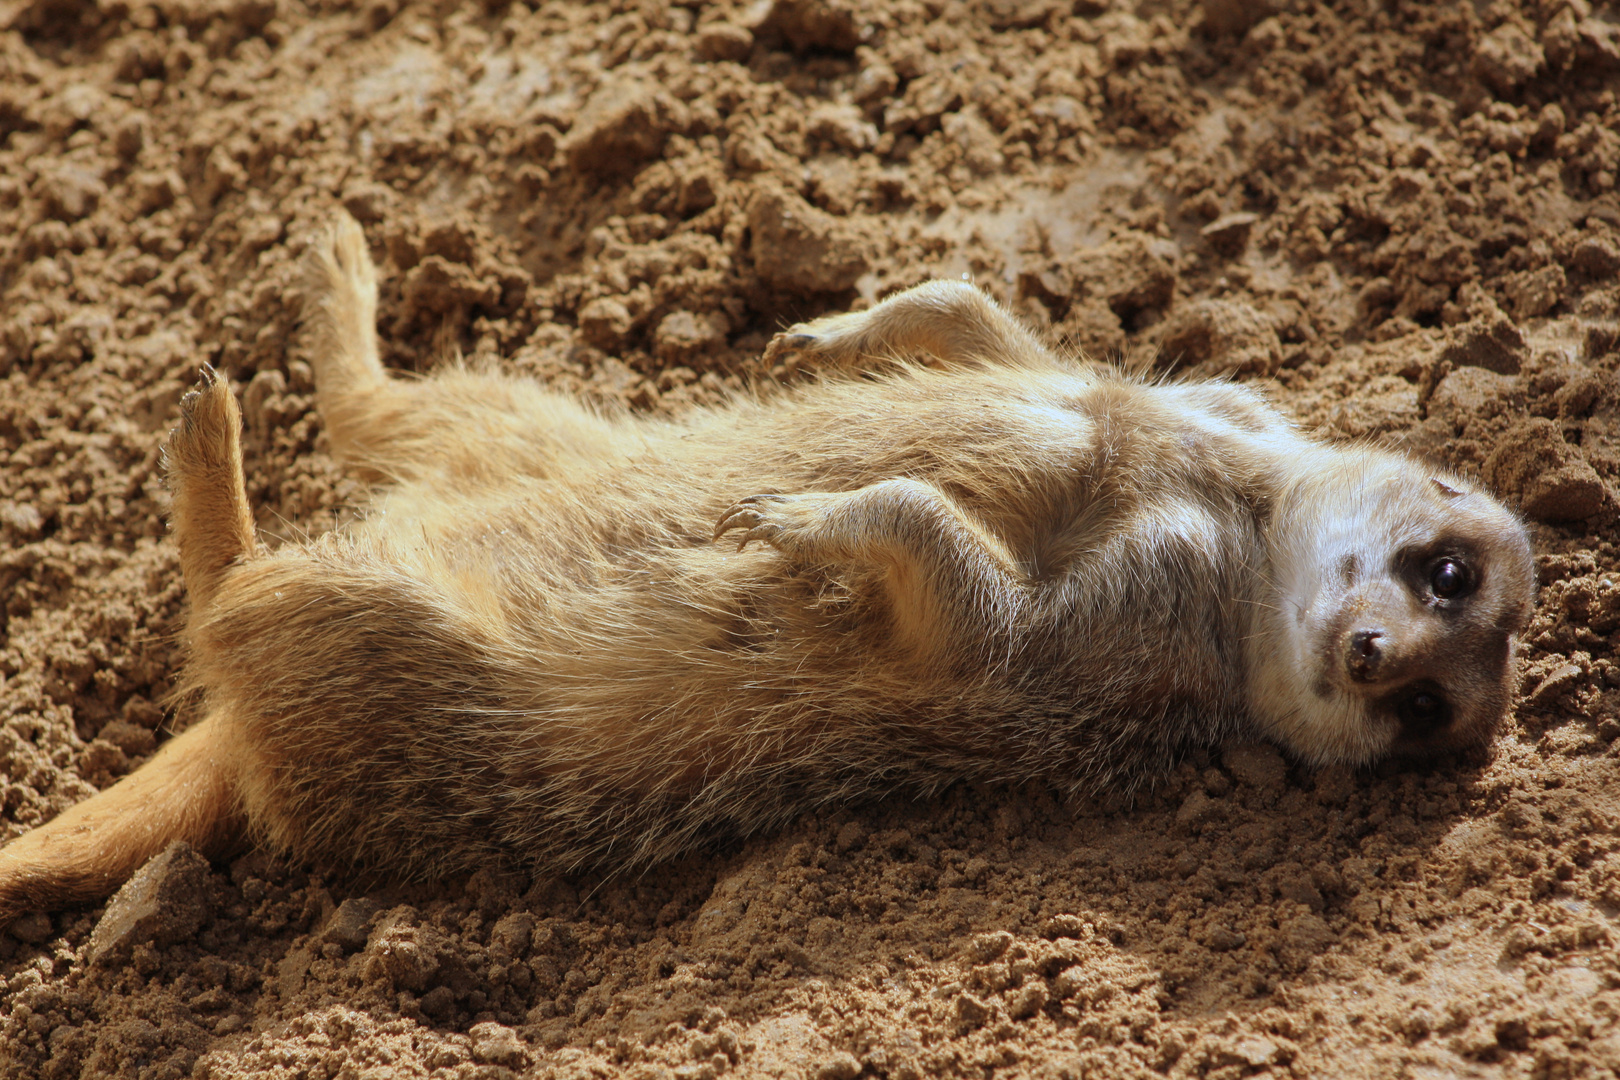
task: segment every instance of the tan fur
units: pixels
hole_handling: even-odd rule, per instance
[[[1251,390],[1225,383],[1150,385],[1056,357],[974,288],[950,281],[921,286],[866,311],[793,327],[770,350],[840,374],[783,395],[657,421],[602,413],[531,382],[456,367],[419,381],[389,377],[376,358],[374,273],[359,228],[345,216],[311,256],[311,322],[320,408],[339,459],[380,484],[365,518],[347,531],[269,554],[256,551],[241,494],[237,427],[222,385],[205,387],[174,438],[176,469],[176,532],[193,598],[186,683],[206,700],[207,718],[122,783],[0,853],[0,914],[101,894],[171,835],[218,852],[246,821],[257,838],[287,852],[411,877],[516,859],[544,872],[651,864],[715,834],[768,830],[807,808],[898,789],[928,793],[956,780],[1045,780],[1071,793],[1137,786],[1193,747],[1247,734],[1270,737],[1307,762],[1363,762],[1390,751],[1476,744],[1489,736],[1511,700],[1513,635],[1527,620],[1534,573],[1522,525],[1467,482],[1384,452],[1308,441]],[[170,774],[197,777],[198,803],[127,795]],[[1446,559],[1474,576],[1467,596],[1437,600],[1430,584]],[[138,824],[151,841],[114,852],[105,840]],[[73,814],[106,818],[108,833],[74,833]],[[1412,717],[1414,692],[1444,704],[1444,715]]]

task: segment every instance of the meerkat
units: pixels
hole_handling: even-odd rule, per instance
[[[653,865],[714,836],[760,833],[813,808],[901,789],[925,795],[957,781],[1044,781],[1069,794],[1133,788],[1160,775],[1188,750],[1238,737],[1267,738],[1308,766],[1484,743],[1515,693],[1514,640],[1529,618],[1535,570],[1522,521],[1474,483],[1385,450],[1311,440],[1253,390],[1230,382],[1149,382],[1057,355],[972,285],[936,280],[857,312],[797,325],[771,342],[768,360],[794,355],[825,375],[806,385],[665,419],[609,412],[520,378],[453,365],[418,381],[393,376],[378,362],[375,273],[361,229],[345,215],[311,248],[307,311],[319,409],[336,458],[374,485],[364,515],[348,529],[269,552],[257,541],[244,485],[238,407],[227,383],[209,373],[187,398],[167,449],[173,528],[189,598],[184,688],[202,701],[202,718],[119,783],[0,850],[0,916],[103,896],[176,838],[217,856],[250,838],[292,856],[417,879],[507,860],[543,873]]]

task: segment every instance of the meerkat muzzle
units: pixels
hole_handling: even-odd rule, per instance
[[[1382,641],[1385,636],[1382,630],[1362,629],[1352,632],[1346,656],[1346,667],[1352,680],[1362,683],[1377,682],[1383,656]]]

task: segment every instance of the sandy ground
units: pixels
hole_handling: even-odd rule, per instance
[[[757,360],[775,328],[937,275],[969,273],[1054,339],[1102,355],[1261,382],[1309,428],[1406,445],[1487,480],[1532,519],[1543,590],[1522,654],[1522,698],[1488,755],[1430,765],[1313,773],[1252,745],[1189,761],[1138,805],[1060,805],[1043,789],[954,789],[938,800],[857,807],[629,879],[527,880],[496,868],[434,886],[398,888],[252,853],[226,865],[174,864],[157,884],[181,894],[123,948],[91,955],[101,907],[26,917],[0,936],[0,1074],[43,1077],[724,1076],[1596,1076],[1620,1074],[1620,679],[1616,520],[1620,235],[1620,24],[1582,0],[1463,3],[1139,0],[812,0],[716,5],[289,0],[5,0],[0,9],[0,837],[15,836],[122,776],[188,717],[168,705],[182,592],[165,529],[158,447],[199,364],[211,362],[239,387],[247,414],[249,486],[263,531],[284,538],[332,528],[361,495],[328,458],[296,329],[299,251],[337,204],[363,219],[386,277],[381,315],[389,364],[422,371],[456,348],[641,411],[677,410],[745,383],[803,377]]]

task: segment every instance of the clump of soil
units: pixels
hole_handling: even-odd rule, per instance
[[[301,247],[338,204],[364,221],[386,276],[381,312],[388,364],[425,370],[457,349],[602,400],[660,413],[805,373],[760,365],[770,333],[796,319],[855,306],[931,276],[970,274],[1054,341],[1147,366],[1260,381],[1311,429],[1402,445],[1494,484],[1532,519],[1544,587],[1522,651],[1522,699],[1488,756],[1429,765],[1312,772],[1254,745],[1191,760],[1137,805],[1057,805],[1048,791],[956,788],[936,800],[857,807],[629,879],[518,880],[495,868],[430,887],[397,888],[251,853],[221,866],[176,849],[109,906],[25,917],[0,936],[0,1057],[13,1075],[183,1077],[872,1075],[1600,1075],[1620,1061],[1620,807],[1620,563],[1616,553],[1620,316],[1620,27],[1583,0],[1378,5],[1214,0],[785,0],[764,4],[229,0],[18,0],[0,7],[0,785],[8,838],[125,775],[166,736],[182,593],[165,532],[159,446],[202,362],[238,385],[247,417],[249,489],[266,534],[295,537],[332,527],[361,494],[328,460],[296,329]]]

